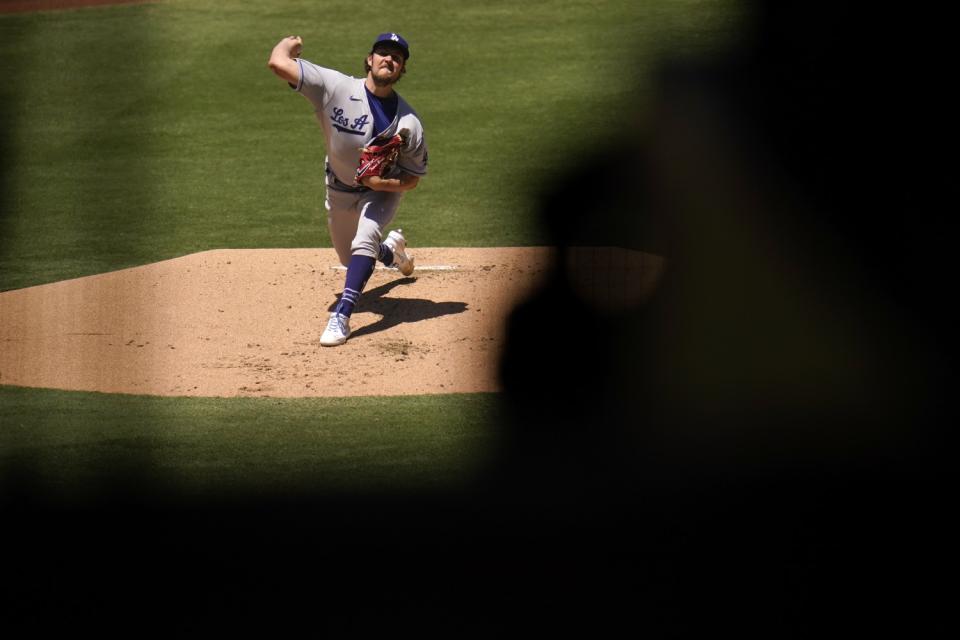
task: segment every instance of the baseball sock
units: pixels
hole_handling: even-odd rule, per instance
[[[371,257],[359,255],[353,255],[348,265],[344,290],[336,308],[336,312],[349,317],[352,313],[367,282],[374,269],[376,260]]]
[[[394,262],[394,255],[392,250],[385,244],[381,243],[380,246],[380,254],[378,260],[387,266],[392,266]]]

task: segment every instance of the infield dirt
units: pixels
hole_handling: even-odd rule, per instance
[[[0,299],[0,384],[75,390],[171,396],[265,396],[294,397],[420,394],[497,391],[497,362],[510,309],[539,283],[550,263],[550,250],[543,248],[421,248],[413,252],[419,269],[407,279],[394,269],[376,269],[351,320],[352,337],[342,347],[324,348],[317,342],[343,283],[344,273],[332,249],[285,249],[213,250],[134,268],[1,293]]]

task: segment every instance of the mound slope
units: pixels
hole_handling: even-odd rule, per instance
[[[497,362],[509,310],[540,281],[550,261],[548,248],[418,248],[414,254],[419,269],[408,279],[392,269],[376,269],[350,322],[354,333],[343,347],[321,348],[317,341],[345,277],[332,249],[214,250],[134,268],[0,293],[0,384],[92,391],[173,396],[271,396],[284,397],[390,395],[498,391]]]

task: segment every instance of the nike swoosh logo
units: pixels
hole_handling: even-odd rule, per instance
[[[356,98],[352,96],[351,96],[348,98],[352,101],[362,101],[362,99],[360,98]]]

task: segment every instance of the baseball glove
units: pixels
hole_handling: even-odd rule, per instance
[[[396,163],[402,146],[406,144],[409,133],[408,129],[401,129],[397,134],[389,138],[375,138],[369,146],[361,148],[361,154],[355,177],[355,184],[360,185],[363,178],[374,176],[382,177],[390,171]]]

